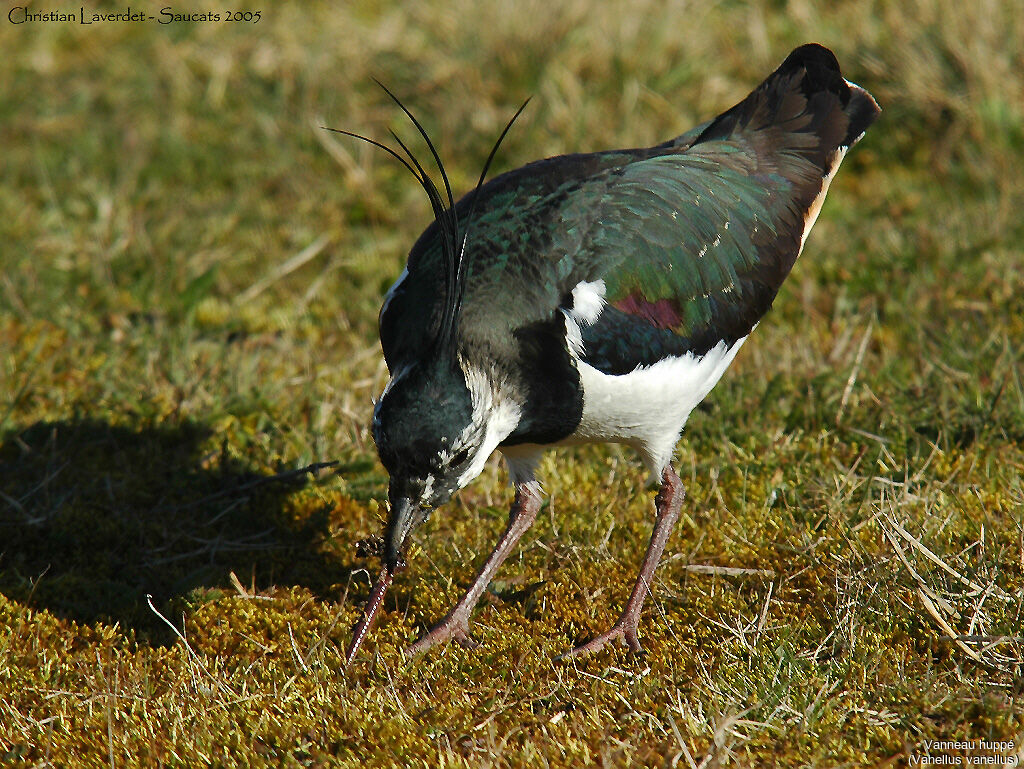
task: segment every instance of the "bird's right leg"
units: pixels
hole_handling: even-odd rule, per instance
[[[656,498],[656,522],[641,569],[627,604],[619,619],[612,628],[594,639],[559,656],[559,660],[583,656],[601,649],[611,640],[620,639],[635,652],[642,651],[638,637],[638,627],[641,610],[653,580],[654,574],[680,513],[682,503],[685,492],[680,478],[672,466],[668,465],[663,472],[661,487]]]
[[[542,502],[539,489],[535,483],[516,485],[516,494],[510,510],[509,519],[505,532],[477,575],[472,585],[451,611],[425,635],[404,652],[407,657],[424,652],[436,644],[453,639],[461,645],[471,648],[476,645],[469,635],[469,619],[473,609],[502,563],[506,559],[517,542],[535,520]]]

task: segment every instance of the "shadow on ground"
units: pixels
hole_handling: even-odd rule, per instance
[[[266,476],[219,453],[201,456],[210,431],[194,423],[133,430],[96,421],[42,422],[7,436],[0,448],[0,591],[14,600],[81,622],[117,622],[151,643],[168,643],[170,631],[145,603],[150,593],[161,612],[199,588],[226,587],[232,570],[246,586],[253,580],[258,588],[274,584],[303,585],[320,595],[338,598],[331,586],[346,583],[352,567],[321,552],[328,535],[328,510],[322,510],[296,523],[287,506],[287,498],[310,480],[302,471]]]

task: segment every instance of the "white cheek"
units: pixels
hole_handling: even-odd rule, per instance
[[[458,487],[462,488],[479,475],[483,469],[487,460],[500,443],[518,426],[522,413],[521,407],[501,391],[500,384],[463,360],[461,364],[470,393],[473,410],[471,422],[456,441],[457,445],[477,445],[466,470],[458,477]]]
[[[521,416],[521,410],[518,405],[510,401],[502,401],[496,408],[492,408],[485,416],[486,421],[482,441],[474,454],[468,467],[458,479],[458,487],[462,488],[478,476],[482,471],[489,457],[503,440],[518,426]],[[476,423],[466,430],[477,430]],[[476,409],[474,409],[474,423],[477,419]]]

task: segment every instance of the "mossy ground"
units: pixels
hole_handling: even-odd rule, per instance
[[[257,23],[0,25],[0,763],[47,765],[902,765],[931,738],[1021,739],[1024,507],[1024,218],[1024,23],[1018,3],[741,3],[456,2],[440,4],[273,4]],[[347,673],[341,658],[375,565],[356,558],[355,542],[381,529],[386,483],[367,430],[371,401],[386,379],[374,331],[378,304],[430,214],[414,183],[380,152],[319,129],[330,125],[379,137],[408,128],[370,78],[385,81],[423,117],[459,190],[469,189],[503,123],[528,94],[535,98],[503,146],[496,171],[554,153],[653,143],[688,128],[740,98],[794,46],[812,39],[833,46],[848,75],[878,96],[884,115],[844,164],[804,255],[763,324],[687,429],[677,458],[688,496],[642,623],[642,658],[614,649],[571,665],[551,658],[615,620],[649,537],[653,496],[633,455],[613,447],[552,453],[541,467],[550,501],[475,616],[476,651],[446,647],[406,665],[399,650],[449,607],[501,530],[510,494],[497,463],[425,527],[364,653]],[[326,460],[340,463],[309,474],[295,471]]]

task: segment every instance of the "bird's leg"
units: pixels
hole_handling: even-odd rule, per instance
[[[541,505],[541,498],[538,488],[531,484],[517,485],[515,497],[510,511],[508,524],[504,533],[466,593],[446,616],[425,635],[405,651],[405,656],[411,656],[424,652],[436,644],[453,639],[461,645],[470,648],[476,645],[468,634],[470,614],[498,569],[517,542],[535,520]]]
[[[651,539],[636,582],[622,615],[611,629],[588,642],[560,656],[561,659],[581,656],[597,651],[612,639],[621,638],[635,652],[642,651],[637,634],[640,613],[656,569],[678,517],[685,492],[679,477],[670,464],[663,472],[661,486],[656,499],[656,519]]]

